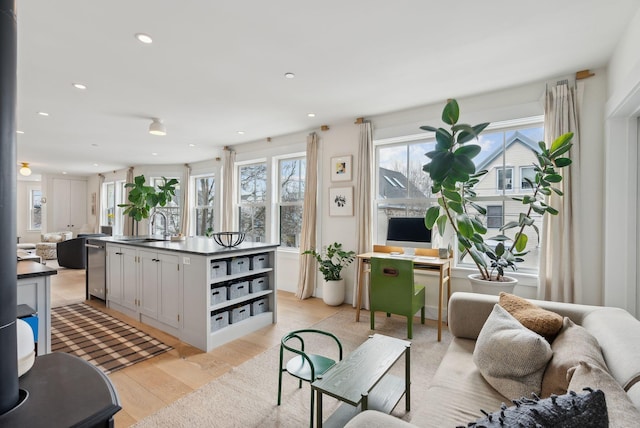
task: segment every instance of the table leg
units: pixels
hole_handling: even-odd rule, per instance
[[[441,340],[442,328],[442,314],[443,298],[444,276],[444,265],[441,265],[440,268],[439,292],[438,311],[438,342],[442,341]]]
[[[410,411],[410,400],[411,402],[410,392],[410,346],[407,346],[405,352],[405,395],[406,411]]]
[[[361,305],[362,295],[362,289],[364,270],[364,262],[362,258],[358,258],[358,282],[357,286],[356,307],[356,322],[359,322]]]
[[[320,391],[316,390],[316,427],[318,428],[322,428],[322,394]]]

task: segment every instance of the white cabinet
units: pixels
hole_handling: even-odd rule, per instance
[[[136,306],[137,258],[136,249],[124,246],[115,246],[107,245],[106,252],[107,255],[106,296],[107,301],[111,301],[131,310],[135,310]]]
[[[53,193],[53,197],[48,197],[53,209],[53,226],[55,231],[71,230],[77,233],[87,221],[87,183],[83,180],[64,179],[52,178]]]

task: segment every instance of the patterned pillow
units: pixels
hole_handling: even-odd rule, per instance
[[[488,428],[497,427],[520,427],[525,428],[532,427],[595,428],[604,428],[609,426],[607,407],[604,393],[600,390],[590,390],[580,393],[571,392],[561,396],[553,396],[546,399],[540,399],[536,396],[532,399],[523,398],[519,400],[514,400],[514,406],[508,408],[503,404],[501,410],[491,413],[484,412],[484,417],[468,424],[467,427],[484,427]]]
[[[526,327],[535,332],[545,337],[549,338],[554,336],[561,330],[563,323],[563,317],[556,313],[543,309],[523,298],[503,292],[501,292],[499,298],[499,304]]]
[[[497,303],[479,333],[473,354],[473,360],[482,375],[488,383],[502,395],[509,398],[516,398],[540,393],[542,378],[545,368],[552,355],[551,347],[543,337],[525,327]]]

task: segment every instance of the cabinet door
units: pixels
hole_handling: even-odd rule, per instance
[[[128,247],[121,247],[120,250],[122,254],[122,282],[123,280],[122,289],[122,299],[120,303],[123,306],[135,311],[137,310],[137,255],[135,249]]]
[[[123,293],[123,279],[122,275],[123,257],[120,247],[115,247],[108,244],[106,250],[107,263],[106,270],[107,268],[106,277],[106,299],[115,303],[121,304]]]
[[[60,231],[69,230],[78,232],[87,221],[87,188],[86,181],[81,180],[53,179],[53,197],[52,201],[53,209],[53,221],[55,230]]]
[[[160,260],[157,253],[148,251],[140,250],[138,254],[140,258],[140,275],[139,298],[139,311],[144,314],[153,318],[157,318],[158,308],[158,286],[159,278]]]
[[[160,264],[160,273],[158,286],[159,292],[158,320],[173,327],[179,327],[182,316],[180,309],[182,296],[180,284],[180,274],[179,257],[174,255],[159,254]]]

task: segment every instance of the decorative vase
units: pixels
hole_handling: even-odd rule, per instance
[[[518,280],[512,277],[503,276],[501,281],[491,280],[493,281],[484,280],[480,274],[470,274],[468,277],[471,284],[472,291],[476,293],[495,295],[499,295],[500,292],[513,293],[514,289],[518,282]]]
[[[341,280],[323,281],[323,291],[322,289],[323,300],[327,305],[332,306],[337,306],[341,305],[344,301],[345,295],[345,279],[339,279]]]

